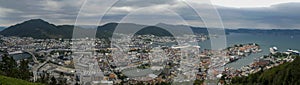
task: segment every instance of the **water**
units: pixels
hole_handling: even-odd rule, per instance
[[[17,54],[9,55],[14,57],[12,58],[15,60],[20,60],[27,59],[31,57],[31,55],[27,53],[21,53]]]
[[[13,54],[8,56],[12,56],[14,60],[21,60],[31,58],[31,55],[27,53],[20,53],[16,54]],[[2,57],[0,57],[0,61],[2,61]],[[0,52],[0,54],[3,54],[3,52]]]
[[[256,58],[269,54],[269,48],[274,46],[278,47],[279,51],[285,51],[288,49],[292,49],[299,50],[300,48],[300,35],[288,36],[290,35],[282,35],[264,34],[258,34],[260,35],[241,33],[232,33],[229,35],[227,35],[227,46],[232,46],[236,44],[240,44],[255,43],[259,44],[263,52],[255,54],[250,54],[252,55],[243,58],[237,61],[226,65],[226,66],[235,68],[236,69],[249,64],[252,62],[253,62],[254,58]],[[210,49],[211,45],[209,40],[206,41],[198,43],[201,47],[201,49]]]

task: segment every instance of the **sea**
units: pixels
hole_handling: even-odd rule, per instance
[[[236,44],[242,44],[255,43],[259,44],[262,50],[262,52],[254,54],[252,54],[246,57],[244,57],[240,59],[235,62],[230,63],[225,66],[226,67],[231,67],[235,69],[238,69],[242,67],[243,66],[251,64],[255,58],[258,58],[264,55],[268,55],[270,53],[269,50],[270,47],[277,47],[279,51],[283,52],[289,49],[300,50],[300,34],[298,35],[285,35],[267,34],[258,34],[240,33],[231,33],[227,35],[226,36],[226,43],[227,47],[232,46]],[[209,40],[205,40],[207,41],[199,42],[199,44],[201,47],[201,49],[211,49],[211,41]]]

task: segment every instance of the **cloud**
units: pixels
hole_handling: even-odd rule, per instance
[[[118,1],[115,5],[117,7],[131,6],[131,7],[135,8],[146,7],[158,5],[169,4],[177,4],[178,0],[122,0]]]
[[[299,11],[293,11],[293,9],[299,9],[300,7],[300,3],[287,3],[283,4],[273,5],[269,7],[251,8],[235,8],[217,7],[220,9],[218,9],[221,16],[225,25],[227,25],[227,27],[238,27],[257,28],[299,28],[300,26],[300,25],[297,24],[300,23],[300,18]]]
[[[9,25],[19,23],[19,22],[34,18],[40,18],[45,19],[52,22],[69,23],[74,23],[74,19],[77,15],[77,13],[81,4],[83,0],[77,0],[76,2],[69,0],[1,0],[0,3],[0,8],[4,9],[13,10],[13,12],[6,12],[1,14],[1,16],[3,16],[0,20],[2,22],[1,25]],[[0,10],[0,12],[3,12],[3,10]],[[64,21],[65,22],[60,22],[60,21]]]
[[[121,0],[113,5],[110,11],[107,12],[107,14],[100,14],[108,8],[108,0],[87,0],[84,6],[85,11],[81,11],[82,20],[86,22],[81,24],[90,24],[92,20],[101,18],[99,16],[103,16],[104,23],[111,22],[118,22],[125,17],[129,22],[132,18],[131,22],[136,23],[148,24],[147,23],[153,24],[161,22],[171,24],[186,24],[180,18],[184,19],[188,24],[196,26],[205,26],[202,21],[200,17],[196,14],[194,10],[180,0]],[[52,23],[59,24],[74,24],[79,11],[81,7],[85,0],[21,0],[0,0],[0,25],[10,25],[18,23],[29,19],[36,18],[41,18],[46,20]],[[284,3],[282,4],[278,4],[267,7],[239,8],[216,6],[222,20],[226,28],[300,28],[300,25],[297,24],[300,23],[300,11],[295,11],[294,9],[300,9],[300,3]],[[199,4],[195,9],[199,10],[202,17],[208,17],[209,19],[216,20],[217,16],[213,16],[206,11],[212,10],[206,5],[197,1],[193,1],[193,4]]]

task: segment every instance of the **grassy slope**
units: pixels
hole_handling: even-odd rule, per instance
[[[0,85],[41,85],[43,84],[36,83],[32,83],[24,80],[13,78],[7,77],[0,75]]]

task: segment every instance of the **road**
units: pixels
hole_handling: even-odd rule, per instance
[[[37,73],[41,67],[45,65],[47,63],[49,63],[47,62],[51,59],[49,58],[47,58],[45,62],[39,64],[38,62],[38,65],[36,65],[32,68],[33,72],[34,79],[33,77],[34,81],[35,82],[38,78],[38,73]]]

